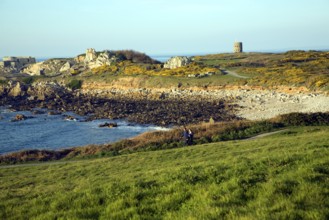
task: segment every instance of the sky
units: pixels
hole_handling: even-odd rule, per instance
[[[4,56],[64,57],[72,57],[85,52],[86,48],[95,48],[98,52],[107,49],[112,50],[131,49],[151,55],[191,54],[195,55],[199,54],[232,52],[234,41],[242,41],[245,52],[271,52],[301,49],[306,50],[329,50],[329,0],[201,0],[55,0],[0,0],[0,58]]]

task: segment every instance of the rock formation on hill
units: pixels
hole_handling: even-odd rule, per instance
[[[189,65],[187,64],[191,63],[191,59],[185,56],[178,56],[170,58],[166,63],[165,61],[164,68],[166,68],[173,69],[184,66]]]
[[[73,62],[75,62],[71,59],[51,59],[33,64],[28,65],[27,67],[21,70],[21,73],[25,73],[31,75],[41,75],[52,76],[60,74],[62,71],[63,73],[63,67],[67,67],[68,65],[72,65]]]
[[[23,70],[22,68],[21,73],[25,73],[31,75],[45,75],[49,76],[68,73],[71,74],[80,73],[91,69],[105,65],[111,65],[111,63],[116,62],[121,59],[113,53],[109,51],[105,51],[98,53],[92,48],[86,50],[86,53],[78,56],[72,59],[71,58],[57,59],[51,59],[33,64],[27,65]]]
[[[84,56],[83,55],[76,58],[75,57],[75,61],[79,64],[83,63],[87,69],[91,69],[99,67],[105,65],[110,65],[114,62],[120,61],[121,59],[112,52],[106,50],[100,53],[96,53],[96,51],[92,48],[88,49],[87,50],[83,60],[82,58]]]
[[[57,58],[51,59],[41,62],[34,62],[26,63],[18,68],[13,68],[16,66],[14,65],[9,66],[8,61],[0,63],[0,74],[7,74],[20,73],[27,74],[32,76],[37,75],[54,76],[62,74],[66,74],[75,75],[81,73],[87,72],[95,68],[100,67],[106,65],[108,66],[121,61],[128,60],[134,63],[160,64],[160,62],[155,60],[143,53],[131,50],[126,50],[112,51],[106,50],[99,52],[92,48],[87,49],[85,54],[81,54],[74,58]],[[175,61],[178,62],[180,66],[185,65],[186,61]]]

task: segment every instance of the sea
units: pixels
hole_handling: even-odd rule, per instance
[[[90,121],[86,121],[86,117],[79,116],[71,112],[67,112],[59,115],[52,115],[48,114],[47,110],[41,109],[37,110],[44,113],[40,114],[34,114],[30,111],[12,111],[5,107],[0,107],[0,154],[4,154],[31,149],[42,149],[55,150],[79,146],[83,146],[91,144],[97,144],[112,143],[124,139],[133,137],[148,131],[163,130],[167,130],[169,129],[152,125],[143,125],[134,123],[130,123],[124,120],[115,120],[103,119]],[[118,127],[111,128],[105,127],[99,127],[99,125],[107,122],[117,123]],[[25,115],[27,119],[20,121],[12,121],[18,113]],[[74,120],[68,120],[67,115],[73,116]]]

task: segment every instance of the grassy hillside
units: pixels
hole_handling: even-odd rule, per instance
[[[274,135],[255,140],[221,142],[167,150],[143,152],[106,158],[33,165],[25,165],[0,168],[0,219],[329,219],[329,126],[309,127],[291,128]]]
[[[289,51],[285,53],[270,54],[272,53],[252,53],[230,54],[219,54],[196,57],[197,63],[208,66],[219,66],[225,69],[232,69],[241,74],[250,77],[248,80],[241,80],[240,84],[244,82],[249,85],[272,86],[304,86],[310,89],[314,89],[329,90],[329,52],[309,51]]]

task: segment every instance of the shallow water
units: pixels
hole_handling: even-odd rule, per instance
[[[34,115],[28,111],[13,112],[0,106],[0,154],[29,149],[52,149],[52,150],[91,144],[100,144],[118,141],[118,140],[132,137],[147,131],[163,129],[165,128],[154,126],[148,126],[129,123],[123,120],[112,120],[104,119],[85,122],[85,118],[71,113],[67,113],[59,115],[48,115],[47,113]],[[17,114],[21,114],[33,117],[22,121],[13,122],[11,121]],[[105,122],[115,122],[119,125],[116,128],[98,127]],[[66,120],[64,115],[73,115],[77,120]]]

